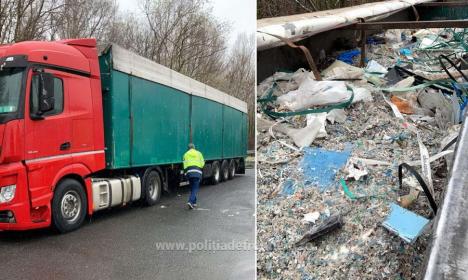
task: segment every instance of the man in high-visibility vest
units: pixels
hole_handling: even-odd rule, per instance
[[[191,193],[187,204],[190,210],[197,206],[196,202],[198,201],[196,196],[198,192],[201,179],[202,179],[202,171],[205,164],[204,159],[202,153],[196,150],[194,144],[190,143],[188,146],[188,151],[184,154],[183,159],[183,166],[186,176],[189,181],[191,189]]]

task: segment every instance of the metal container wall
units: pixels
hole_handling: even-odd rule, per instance
[[[190,129],[192,129],[193,141],[199,150],[203,153],[206,160],[229,158],[245,157],[247,152],[247,114],[220,103],[202,97],[191,95],[180,90],[112,69],[111,52],[107,52],[100,57],[103,98],[106,153],[106,164],[108,169],[116,169],[145,166],[181,163],[183,155],[190,140]]]
[[[204,156],[205,160],[221,159],[223,152],[223,105],[219,103],[196,96],[192,96],[192,114],[191,121],[193,142],[198,150],[201,151]]]
[[[189,141],[190,130],[189,126],[190,120],[190,95],[174,89],[152,82],[135,77],[131,77],[130,82],[130,97],[132,120],[131,129],[133,132],[131,159],[129,166],[141,166],[157,164],[168,164],[181,162],[183,154],[186,152]]]
[[[226,158],[230,158],[243,156],[245,153],[245,149],[244,149],[247,136],[246,125],[243,124],[246,123],[246,119],[243,118],[243,113],[236,110],[230,107],[224,106],[224,110],[223,147],[223,156]]]

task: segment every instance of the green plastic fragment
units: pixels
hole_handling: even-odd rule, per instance
[[[353,200],[357,199],[355,195],[349,190],[347,185],[344,179],[342,178],[341,177],[340,182],[346,195],[352,200]]]

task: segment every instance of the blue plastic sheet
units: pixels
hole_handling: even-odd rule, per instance
[[[302,167],[306,185],[314,185],[318,187],[322,190],[332,185],[335,181],[336,174],[346,163],[351,153],[351,149],[349,147],[343,151],[331,151],[319,148],[304,148],[304,157],[301,163],[301,167]]]
[[[361,51],[359,50],[349,50],[351,51],[346,51],[340,54],[337,58],[339,60],[349,64],[353,64],[353,58],[359,55],[360,55]]]
[[[405,241],[409,243],[414,242],[424,229],[424,227],[428,224],[429,220],[410,211],[394,203],[391,203],[391,213],[383,223],[384,227],[393,232],[403,239]]]

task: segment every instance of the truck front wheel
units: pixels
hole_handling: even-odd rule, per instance
[[[150,170],[144,177],[144,203],[148,206],[150,206],[154,205],[160,200],[162,187],[161,186],[161,179],[159,173],[155,170]]]
[[[83,187],[79,182],[73,179],[65,179],[58,184],[55,190],[52,205],[52,218],[54,227],[61,233],[73,231],[81,226],[86,216],[87,200]]]

